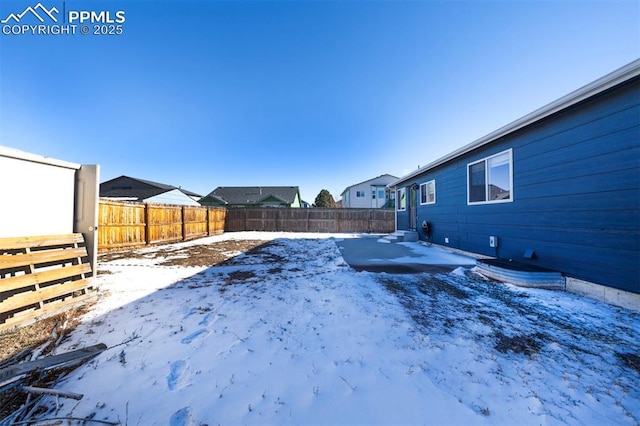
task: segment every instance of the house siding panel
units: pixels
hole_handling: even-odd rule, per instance
[[[405,185],[436,179],[436,204],[417,206],[418,224],[424,220],[431,221],[435,243],[485,255],[524,261],[524,250],[533,249],[536,254],[535,264],[560,271],[569,276],[640,294],[640,157],[640,86],[638,77],[439,166],[416,177]],[[467,205],[467,164],[506,150],[513,149],[513,202],[479,205]],[[407,229],[407,212],[398,212],[398,229]],[[490,234],[500,238],[497,250],[488,246]],[[444,243],[445,237],[449,238],[449,244]]]
[[[298,195],[299,194],[296,194],[294,200],[291,204],[290,207],[294,208],[298,208],[302,207],[301,201]]]
[[[382,175],[375,178],[347,187],[341,194],[344,208],[382,208],[388,200],[385,198],[379,198],[376,192],[376,198],[372,198],[372,189],[384,189],[385,186],[397,179],[395,176],[387,175]],[[364,196],[358,197],[357,195],[358,191],[364,193]]]
[[[164,193],[145,199],[144,202],[148,203],[167,204],[182,205],[193,206],[200,206],[200,204],[185,194],[180,191],[181,190],[175,189],[177,190],[168,191]]]

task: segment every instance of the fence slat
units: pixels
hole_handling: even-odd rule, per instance
[[[52,269],[44,271],[4,278],[2,280],[0,288],[3,292],[22,288],[38,284],[43,284],[51,281],[60,280],[82,274],[91,272],[91,265],[85,262],[84,264],[68,266],[68,267]]]
[[[45,250],[7,256],[0,256],[0,269],[6,269],[15,268],[32,264],[52,262],[68,259],[70,259],[87,256],[86,247],[81,247],[62,250]]]
[[[0,238],[0,250],[15,249],[20,249],[30,247],[39,247],[80,243],[84,241],[82,234],[62,234],[64,235],[38,236],[12,237]]]
[[[2,307],[3,311],[8,311],[34,304],[82,290],[89,285],[89,281],[85,279],[82,280],[70,281],[63,284],[49,286],[37,291],[24,292],[13,295],[2,301]]]
[[[2,247],[0,251],[0,331],[15,325],[23,324],[28,320],[43,317],[51,313],[66,309],[96,294],[90,280],[92,272],[82,234],[50,236],[26,237],[0,240]]]
[[[208,235],[215,235],[223,233],[226,229],[227,209],[225,208],[208,207],[207,211],[208,217]]]
[[[208,235],[208,210],[206,207],[190,206],[183,206],[183,238],[186,240],[206,236]]]
[[[99,203],[98,228],[97,234],[99,251],[103,251],[115,248],[132,247],[143,245],[146,243],[146,226],[147,222],[146,214],[146,210],[143,204],[112,201],[113,200],[100,199]]]

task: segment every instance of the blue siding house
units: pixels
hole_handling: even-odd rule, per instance
[[[401,178],[389,185],[396,193],[396,218],[398,230],[416,230],[424,240],[423,222],[429,223],[434,244],[492,257],[515,260],[562,272],[568,283],[573,280],[580,285],[595,285],[604,291],[619,290],[636,294],[640,293],[640,60],[636,60],[540,109]]]

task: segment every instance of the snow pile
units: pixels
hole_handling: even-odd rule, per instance
[[[208,244],[231,238],[269,239],[273,241],[212,267],[159,266],[152,247],[142,251],[150,257],[122,259],[102,264],[98,282],[105,295],[60,350],[67,350],[102,342],[111,348],[64,379],[59,388],[84,394],[82,401],[50,401],[50,411],[40,418],[73,417],[146,425],[283,424],[638,424],[640,420],[640,373],[633,367],[640,349],[640,314],[560,292],[517,288],[485,280],[468,269],[460,268],[449,274],[391,275],[352,271],[344,262],[334,240],[325,235],[237,233],[204,239],[176,246]]]

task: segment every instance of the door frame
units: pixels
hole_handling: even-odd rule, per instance
[[[417,196],[418,184],[412,184],[407,188],[409,193],[407,195],[408,224],[409,230],[416,231],[417,229]]]

